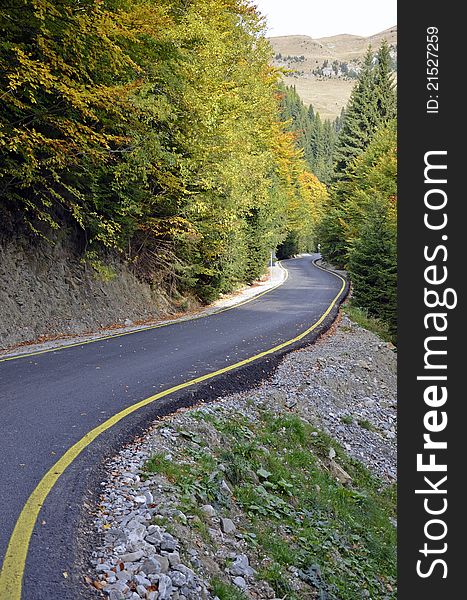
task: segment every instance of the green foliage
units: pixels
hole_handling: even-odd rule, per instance
[[[336,155],[337,159],[336,165],[337,179],[347,177],[347,171],[353,160],[361,154],[369,144],[378,128],[384,125],[396,117],[396,101],[393,78],[390,67],[391,59],[388,45],[384,40],[374,60],[370,46],[366,54],[363,67],[353,91],[344,115],[337,143]]]
[[[299,245],[299,241],[296,232],[289,232],[286,238],[278,247],[276,253],[277,258],[280,260],[291,258],[298,254],[300,252]]]
[[[346,172],[346,178],[336,184],[321,220],[316,229],[316,235],[320,242],[323,256],[337,266],[348,268],[353,286],[353,303],[364,310],[367,317],[378,319],[388,326],[391,338],[395,339],[397,328],[397,153],[396,123],[393,119],[377,131],[365,151],[352,161]]]
[[[240,591],[237,587],[221,580],[222,579],[217,578],[213,578],[211,582],[211,591],[213,596],[217,596],[220,600],[248,600],[244,593]]]
[[[370,206],[358,237],[353,241],[349,255],[349,270],[353,284],[353,297],[356,304],[367,311],[368,315],[379,318],[389,324],[391,335],[396,336],[397,324],[397,256],[396,233],[390,223],[386,208],[380,204]]]
[[[344,312],[350,317],[350,319],[362,327],[374,333],[387,342],[395,343],[395,338],[391,333],[388,324],[377,318],[369,316],[366,310],[359,307],[352,301],[343,307]]]
[[[297,146],[303,150],[305,160],[310,170],[323,183],[328,184],[332,181],[334,173],[334,156],[337,134],[340,124],[340,117],[332,123],[328,120],[323,122],[318,113],[315,113],[312,105],[307,109],[294,87],[284,86],[281,89],[281,117],[288,125],[289,130],[295,134]]]
[[[145,464],[144,469],[144,473],[157,473],[165,475],[169,480],[175,482],[182,481],[185,479],[189,472],[187,465],[181,464],[168,459],[167,459],[163,453],[159,453],[152,456]]]
[[[365,590],[374,598],[395,598],[396,550],[396,532],[393,523],[396,507],[395,489],[374,478],[360,463],[349,458],[342,447],[332,438],[295,415],[272,413],[262,408],[253,421],[241,416],[199,412],[199,419],[205,420],[222,435],[222,447],[212,445],[209,450],[215,462],[203,463],[203,454],[199,449],[191,452],[189,473],[185,480],[176,481],[177,489],[184,491],[192,504],[186,508],[186,514],[197,514],[197,508],[209,498],[225,516],[235,514],[237,527],[251,547],[251,551],[264,566],[258,575],[269,582],[279,597],[308,598],[312,590],[321,590],[326,597],[353,600]],[[335,448],[335,461],[351,476],[352,481],[345,485],[336,480],[328,470],[329,447]],[[228,502],[220,502],[218,487],[224,477],[234,492]],[[291,565],[297,569],[301,580],[312,586],[293,586],[289,572]],[[186,460],[187,450],[181,450],[179,459]],[[359,426],[370,428],[372,424],[362,421]]]
[[[99,254],[104,246],[122,254],[141,278],[171,291],[189,289],[207,301],[243,282],[250,282],[264,272],[270,252],[302,216],[300,235],[304,240],[312,226],[309,208],[300,212],[300,204],[310,205],[310,196],[299,180],[306,167],[280,120],[277,92],[278,74],[269,64],[271,49],[263,33],[263,20],[246,0],[197,0],[181,4],[176,0],[131,0],[93,1],[12,0],[0,12],[0,212],[5,222],[24,222],[34,234],[50,237],[51,230],[70,225],[79,230],[89,252]]]

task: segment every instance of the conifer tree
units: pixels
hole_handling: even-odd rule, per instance
[[[348,174],[348,169],[354,159],[362,153],[368,145],[379,127],[383,126],[396,116],[396,97],[391,69],[391,59],[389,47],[385,39],[374,58],[370,45],[365,56],[363,68],[356,85],[353,90],[349,104],[345,112],[338,140],[336,155],[336,173],[338,179],[347,178]]]
[[[377,105],[377,111],[380,121],[384,123],[396,117],[396,98],[394,86],[394,78],[391,69],[391,59],[390,50],[386,40],[383,41],[377,54],[377,64],[375,68],[376,99]]]
[[[324,183],[328,184],[332,182],[334,167],[334,155],[337,136],[338,119],[332,123],[328,120],[323,122],[311,104],[307,109],[294,87],[282,88],[282,119],[289,122],[288,130],[295,133],[297,146],[303,150],[305,158],[312,172]]]
[[[353,286],[353,301],[360,307],[367,311],[369,315],[380,319],[389,325],[391,333],[395,336],[397,331],[397,257],[395,228],[391,226],[386,207],[380,203],[375,203],[368,208],[364,225],[358,238],[353,242],[349,257],[349,271]]]
[[[363,68],[358,79],[357,83],[353,89],[339,136],[336,154],[336,170],[338,177],[343,175],[349,165],[368,145],[379,122],[376,105],[373,55],[370,45],[365,56]]]

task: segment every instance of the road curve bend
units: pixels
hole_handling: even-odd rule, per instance
[[[284,284],[237,307],[203,317],[105,339],[0,361],[0,562],[0,600],[73,600],[90,597],[79,579],[76,558],[86,541],[79,526],[84,498],[96,489],[104,460],[152,419],[179,406],[180,398],[203,384],[237,372],[242,368],[306,342],[333,319],[347,290],[347,282],[338,275],[324,270],[314,264],[317,254],[284,261],[289,276]]]

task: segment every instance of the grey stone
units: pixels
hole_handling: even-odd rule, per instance
[[[126,563],[127,562],[135,562],[139,560],[144,556],[144,552],[141,550],[137,550],[137,551],[125,554],[122,554],[119,558],[122,562]]]
[[[227,518],[221,518],[221,529],[224,533],[228,534],[232,533],[236,531],[236,527],[234,523],[231,519]]]
[[[157,574],[161,572],[162,570],[160,561],[153,557],[151,557],[144,561],[144,562],[141,569],[145,574]]]
[[[143,540],[146,533],[146,529],[143,525],[139,525],[130,531],[127,535],[127,545],[128,549],[133,551],[137,551],[140,544]]]
[[[168,573],[168,575],[171,579],[174,586],[179,587],[179,588],[183,586],[187,583],[187,579],[186,575],[178,571],[173,571]]]
[[[178,552],[173,552],[169,554],[168,553],[167,557],[171,566],[173,567],[174,566],[180,564],[180,556]]]
[[[148,535],[146,536],[146,540],[149,544],[153,544],[155,546],[160,546],[162,541],[162,537],[163,535],[160,527],[157,527],[157,525],[152,525],[148,530]]]
[[[235,585],[242,590],[245,590],[247,586],[246,580],[243,577],[239,576],[238,576],[233,579],[234,586]]]
[[[172,581],[169,576],[162,574],[159,579],[158,600],[170,600],[172,593],[173,588]]]
[[[213,506],[208,504],[203,506],[202,505],[201,509],[205,515],[211,518],[216,516],[216,511],[213,507]]]
[[[175,551],[177,546],[177,542],[173,536],[168,533],[162,533],[161,549],[170,552]]]
[[[125,581],[119,581],[115,583],[108,586],[106,586],[105,591],[109,593],[112,591],[118,591],[124,594],[128,592],[129,588]]]
[[[145,541],[157,547],[160,547],[163,540],[163,537],[160,531],[156,531],[146,536]]]
[[[151,583],[149,579],[148,579],[140,573],[134,576],[134,580],[137,585],[141,585],[147,587],[151,585]]]
[[[160,567],[160,572],[162,573],[166,573],[169,569],[169,561],[167,557],[166,556],[154,555],[154,559],[159,563]]]
[[[232,492],[225,480],[222,480],[220,487],[220,491],[225,495],[230,496],[232,496]]]
[[[250,566],[248,557],[243,554],[237,555],[229,569],[230,573],[234,576],[247,576],[245,577],[253,576],[255,572]]]
[[[333,459],[330,462],[330,469],[331,473],[335,476],[338,481],[344,485],[350,483],[352,480],[351,476],[337,463]]]

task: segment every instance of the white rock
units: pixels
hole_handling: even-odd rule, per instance
[[[229,569],[230,573],[235,576],[253,576],[255,572],[249,565],[249,560],[247,556],[243,554],[239,554],[241,555],[237,555]]]
[[[216,510],[214,509],[212,505],[207,504],[207,505],[202,506],[201,509],[204,514],[210,518],[215,517],[216,515]]]
[[[240,576],[238,576],[233,579],[234,586],[235,585],[242,590],[245,590],[247,586],[247,584],[244,578]]]
[[[172,593],[173,588],[172,581],[169,576],[162,574],[159,579],[158,600],[170,600]]]

